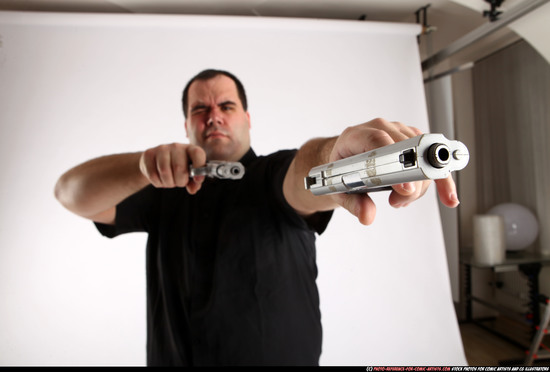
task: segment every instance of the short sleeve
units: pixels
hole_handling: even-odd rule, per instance
[[[281,150],[268,156],[268,161],[266,165],[267,174],[273,174],[273,179],[271,183],[273,186],[273,193],[276,203],[282,207],[285,213],[297,224],[302,225],[320,234],[324,232],[333,214],[333,210],[314,213],[313,215],[306,217],[300,216],[289,204],[284,196],[283,189],[283,182],[290,165],[298,150]]]
[[[114,225],[109,225],[95,222],[94,224],[101,234],[107,237],[112,238],[122,234],[134,232],[149,232],[152,224],[158,214],[158,209],[160,197],[159,191],[152,186],[148,186],[132,195],[124,200],[116,206],[116,216]]]

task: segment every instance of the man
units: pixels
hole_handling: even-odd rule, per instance
[[[133,231],[148,231],[147,268],[148,365],[318,365],[321,349],[321,327],[318,296],[316,284],[315,233],[322,233],[328,224],[333,209],[341,205],[355,215],[363,225],[373,223],[376,207],[367,194],[315,196],[303,187],[303,179],[312,167],[399,141],[420,134],[417,129],[379,119],[346,129],[339,137],[311,139],[298,150],[285,150],[266,156],[256,156],[250,146],[250,120],[244,88],[236,77],[226,71],[206,70],[194,77],[185,88],[182,101],[189,144],[174,143],[149,149],[143,152],[113,155],[91,160],[70,170],[59,179],[55,189],[57,199],[70,210],[93,221],[104,235],[111,237]],[[247,169],[242,180],[214,180],[189,176],[189,166],[201,167],[208,160],[241,161]],[[388,201],[395,207],[405,206],[425,193],[429,181],[395,185]],[[454,183],[450,178],[436,181],[440,200],[450,208],[458,205]]]

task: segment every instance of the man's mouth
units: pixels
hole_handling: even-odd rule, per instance
[[[228,137],[225,133],[218,131],[212,131],[214,132],[207,133],[205,137],[205,139],[213,139],[217,138]]]

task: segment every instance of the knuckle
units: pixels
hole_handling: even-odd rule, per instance
[[[158,170],[159,176],[160,174],[161,179],[165,179],[169,178],[172,174],[172,173],[171,169],[164,167],[160,167]]]
[[[159,178],[155,175],[149,175],[148,178],[152,185],[156,187],[160,187],[161,183]]]
[[[385,145],[386,144],[394,142],[391,137],[389,133],[384,130],[380,129],[373,129],[370,134],[370,138],[373,143],[378,145],[379,144]]]
[[[155,157],[156,150],[154,149],[147,149],[143,154],[144,160],[145,160],[149,161]]]
[[[413,126],[410,127],[413,132],[413,134],[414,132],[416,136],[421,135],[423,132],[419,129],[415,127],[411,127]]]
[[[186,145],[184,144],[174,142],[169,145],[171,150],[181,151],[179,150],[185,149]]]
[[[352,135],[357,129],[357,127],[355,126],[348,126],[343,130],[342,135],[347,136]]]
[[[173,164],[173,170],[174,174],[182,174],[187,172],[187,167],[182,162],[178,162]]]
[[[370,121],[371,125],[375,127],[386,127],[391,124],[390,123],[389,121],[383,118],[379,117],[376,118]]]

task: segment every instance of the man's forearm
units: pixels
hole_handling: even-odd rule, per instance
[[[304,180],[311,168],[328,162],[332,150],[337,137],[331,138],[319,138],[313,139],[305,143],[298,151],[294,159],[289,168],[284,184],[284,190],[285,196],[290,205],[299,213],[303,215],[308,215],[318,211],[331,210],[338,206],[333,199],[327,196],[315,196],[310,191],[305,189]]]
[[[148,180],[140,171],[139,164],[141,153],[129,153],[106,156],[93,159],[71,169],[61,176],[55,187],[55,196],[67,209],[85,218],[90,218],[116,206],[122,200],[149,184]]]

